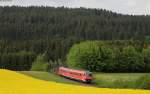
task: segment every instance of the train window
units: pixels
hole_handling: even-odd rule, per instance
[[[70,72],[70,74],[81,76],[81,74],[79,73],[74,72]]]
[[[86,75],[91,76],[92,76],[92,73],[88,71],[87,70]]]
[[[89,76],[92,76],[92,73],[90,73]]]

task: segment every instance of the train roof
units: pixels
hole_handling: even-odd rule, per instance
[[[71,71],[81,73],[91,73],[91,72],[83,70],[69,69],[71,68],[59,67],[62,69],[67,71]]]

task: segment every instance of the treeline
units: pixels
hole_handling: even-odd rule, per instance
[[[31,66],[32,66],[32,62],[33,62],[36,55],[35,54],[31,52],[21,51],[22,52],[10,53],[5,53],[1,54],[0,52],[0,69],[4,69],[17,70],[30,70]]]
[[[57,66],[57,65],[60,58],[60,61],[64,62],[66,57],[65,57],[68,52],[69,49],[73,43],[74,40],[68,40],[62,39],[55,38],[57,39],[41,40],[43,39],[39,40],[21,41],[20,40],[14,41],[2,41],[1,39],[0,44],[0,68],[14,70],[30,70],[31,68],[33,63],[35,62],[37,57],[41,54],[45,54],[46,60],[44,60],[44,61],[49,63],[50,65],[49,71],[54,71],[54,69],[60,65]]]
[[[5,56],[7,57],[12,56],[23,51],[32,53],[35,61],[37,56],[46,52],[47,62],[54,62],[59,60],[64,61],[66,60],[66,56],[71,46],[76,43],[87,40],[139,40],[141,43],[146,44],[150,42],[149,40],[150,30],[150,16],[141,16],[125,15],[114,13],[113,12],[101,9],[91,9],[79,8],[73,9],[61,7],[57,8],[49,7],[17,7],[14,6],[10,7],[0,7],[0,52],[1,56]],[[13,59],[9,59],[9,61],[5,58],[7,62],[11,62],[11,64],[15,64]],[[8,67],[4,67],[7,68],[17,70],[24,70],[24,68],[22,69],[17,68],[17,69],[12,68]],[[28,63],[30,67],[33,62],[29,60]],[[1,66],[4,62],[0,61]],[[20,60],[17,58],[17,62]],[[30,68],[26,68],[27,71]]]
[[[93,40],[98,39],[98,40],[127,39],[140,39],[144,38],[145,35],[150,35],[150,26],[149,28],[150,20],[150,16],[134,16],[117,14],[110,11],[99,9],[88,9],[82,8],[72,9],[60,7],[61,8],[45,7],[0,7],[0,35],[0,39],[18,40],[29,40],[38,39],[53,38],[57,37],[62,38],[73,38],[71,37],[81,40]]]
[[[108,42],[96,41],[86,41],[88,42],[84,42],[74,45],[71,49],[68,55],[67,62],[69,66],[69,67],[78,68],[84,69],[96,72],[136,72],[150,72],[150,46],[146,45],[148,46],[145,45],[142,47],[136,45],[132,42],[127,44],[122,42],[117,42],[120,43],[116,45],[114,42],[106,41]]]

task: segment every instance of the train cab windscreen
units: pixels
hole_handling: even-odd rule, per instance
[[[92,76],[92,72],[86,71],[86,75],[90,76],[91,78]]]

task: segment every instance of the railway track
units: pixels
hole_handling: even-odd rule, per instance
[[[77,80],[66,77],[62,76],[62,77],[66,78],[66,79],[74,82],[78,84],[76,85],[87,86],[92,87],[96,87],[93,82],[89,83],[87,83]]]

